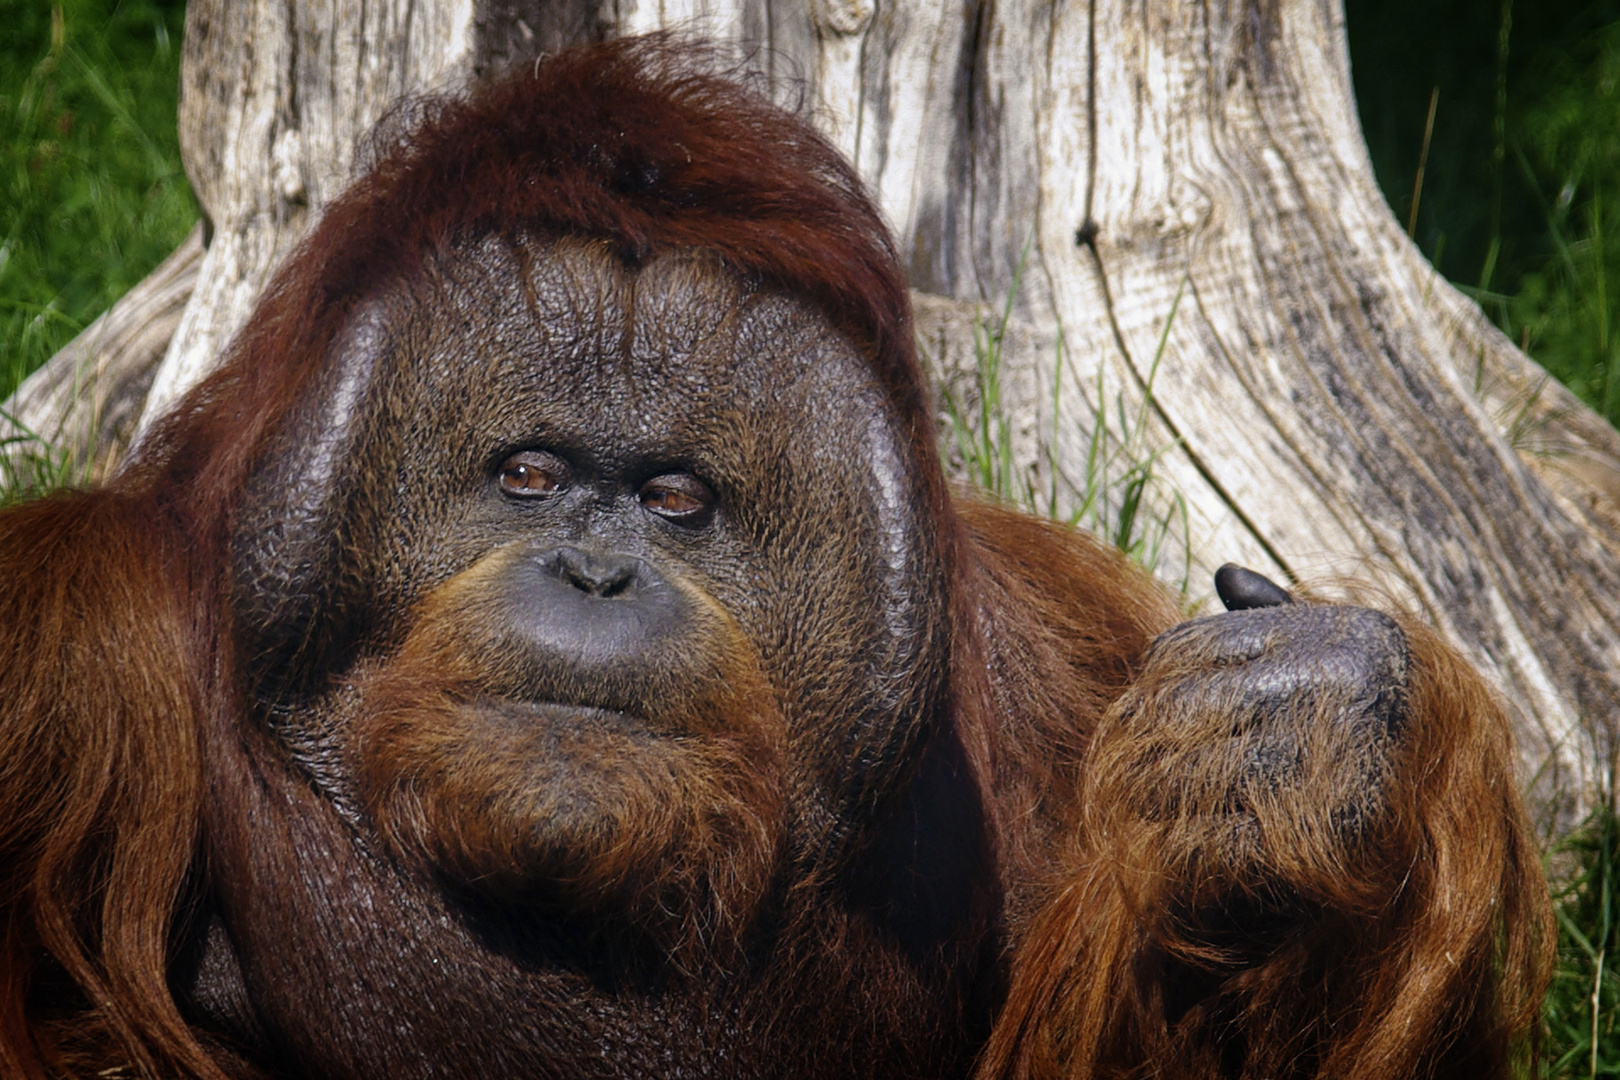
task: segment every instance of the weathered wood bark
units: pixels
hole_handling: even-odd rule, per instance
[[[1526,772],[1552,822],[1562,822],[1608,783],[1620,707],[1620,438],[1515,350],[1408,243],[1377,192],[1355,116],[1339,5],[1328,0],[1111,0],[938,4],[917,0],[690,1],[388,0],[359,7],[306,0],[193,0],[188,19],[181,125],[187,169],[213,228],[199,283],[150,393],[149,418],[203,370],[242,321],[272,266],[348,176],[360,139],[400,93],[456,83],[575,40],[675,26],[729,41],[788,98],[804,91],[817,119],[877,192],[902,244],[919,296],[920,333],[958,401],[974,399],[973,342],[990,316],[1003,354],[999,392],[1020,479],[1064,514],[1083,506],[1095,472],[1092,436],[1153,464],[1149,511],[1176,518],[1164,564],[1201,599],[1212,568],[1230,559],[1332,592],[1337,579],[1357,577],[1434,621],[1497,679],[1518,712]]]

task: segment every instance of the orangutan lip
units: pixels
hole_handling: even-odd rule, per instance
[[[604,707],[570,702],[537,702],[500,698],[488,698],[478,701],[474,706],[482,714],[516,726],[531,728],[537,724],[582,734],[593,732],[626,736],[654,736],[662,734],[641,717]]]

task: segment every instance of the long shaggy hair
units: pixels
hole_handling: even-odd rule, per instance
[[[0,511],[0,760],[0,1074],[33,1080],[124,1067],[139,1075],[217,1080],[254,1071],[188,1021],[170,978],[210,883],[205,841],[295,846],[295,836],[211,837],[207,808],[255,783],[244,746],[268,738],[235,647],[228,538],[252,467],[314,387],[356,304],[458,242],[492,232],[604,242],[633,266],[666,249],[702,248],[742,278],[807,299],[869,358],[909,454],[947,589],[949,642],[927,661],[947,673],[945,702],[894,774],[952,779],[870,807],[887,822],[917,819],[906,840],[937,844],[937,874],[965,893],[961,951],[932,961],[968,973],[948,985],[957,1030],[911,1031],[885,1001],[921,967],[861,982],[856,965],[790,965],[769,975],[761,1031],[820,1023],[828,970],[892,1046],[895,1072],[921,1067],[934,1043],[978,1047],[981,1077],[1507,1077],[1546,980],[1551,935],[1545,891],[1511,777],[1507,721],[1476,675],[1425,631],[1410,624],[1409,719],[1385,784],[1386,808],[1347,848],[1321,816],[1328,797],[1308,783],[1256,804],[1255,843],[1211,833],[1220,797],[1162,772],[1211,733],[1177,711],[1172,663],[1144,682],[1149,644],[1181,614],[1139,571],[1086,537],[948,492],[939,464],[927,388],[916,358],[903,271],[879,214],[848,165],[806,125],[694,60],[692,50],[658,39],[590,46],[457,98],[418,102],[403,133],[376,148],[373,170],[333,204],[272,282],[220,369],[182,399],[110,485]],[[724,685],[702,703],[717,760],[691,772],[726,781],[672,800],[690,812],[664,815],[655,799],[631,808],[659,825],[564,845],[577,902],[668,913],[677,954],[729,924],[777,863],[777,818],[793,810],[771,778],[783,738],[753,644],[722,627]],[[453,635],[406,640],[431,686],[377,672],[376,698],[395,707],[359,719],[350,766],[390,853],[521,895],[535,854],[528,837],[461,813],[458,768],[501,769],[500,752],[454,744],[484,672],[459,671]],[[849,851],[840,887],[876,889],[883,849]],[[489,817],[553,828],[560,810],[543,799]],[[627,879],[623,867],[649,857],[704,872]],[[1279,935],[1254,937],[1252,913],[1278,913]],[[838,947],[880,949],[851,932]]]

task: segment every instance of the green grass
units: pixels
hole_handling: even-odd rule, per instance
[[[986,491],[1030,512],[1060,519],[1102,537],[1139,564],[1187,592],[1190,574],[1190,526],[1185,498],[1157,472],[1158,462],[1171,445],[1147,445],[1155,379],[1183,293],[1180,287],[1169,308],[1141,394],[1132,406],[1121,390],[1110,391],[1102,369],[1078,408],[1086,415],[1087,453],[1079,476],[1066,476],[1055,456],[1062,410],[1066,354],[1063,339],[1057,339],[1050,395],[1042,408],[1052,424],[1037,462],[1022,467],[1014,460],[1013,417],[1002,390],[1003,346],[1022,270],[1000,311],[981,317],[975,325],[975,367],[972,387],[959,397],[948,385],[941,387],[942,404],[950,424],[945,453],[953,469]],[[1170,541],[1179,532],[1180,566],[1165,564]]]
[[[1361,119],[1381,188],[1400,222],[1412,221],[1414,239],[1445,276],[1475,298],[1511,339],[1613,423],[1620,420],[1620,0],[1346,0],[1353,74]]]
[[[1545,1027],[1543,1052],[1544,1074],[1552,1078],[1620,1076],[1620,979],[1612,969],[1620,959],[1620,821],[1611,810],[1599,810],[1558,846],[1553,857],[1573,867],[1573,875],[1555,894],[1558,928],[1559,963],[1543,1011]]]
[[[1552,254],[1541,266],[1528,270],[1510,296],[1487,300],[1498,321],[1557,376],[1614,422],[1620,418],[1620,227],[1620,26],[1618,22],[1591,35],[1571,54],[1553,56],[1545,61],[1556,77],[1528,113],[1524,135],[1507,148],[1544,222]]]
[[[0,217],[0,399],[169,254],[197,219],[198,211],[180,166],[175,120],[183,4],[169,0],[71,0],[57,5],[33,0],[0,0]]]

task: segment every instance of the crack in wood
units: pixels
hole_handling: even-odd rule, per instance
[[[1292,584],[1299,584],[1296,573],[1197,453],[1154,395],[1137,365],[1118,322],[1109,278],[1096,242],[1101,230],[1093,212],[1098,160],[1097,140],[1098,126],[1097,79],[1096,0],[1088,0],[1086,89],[1087,173],[1083,221],[1076,231],[1076,243],[1090,254],[1092,265],[1102,292],[1106,319],[1116,346],[1144,401],[1170,433],[1175,444],[1222,504],[1236,519]]]

